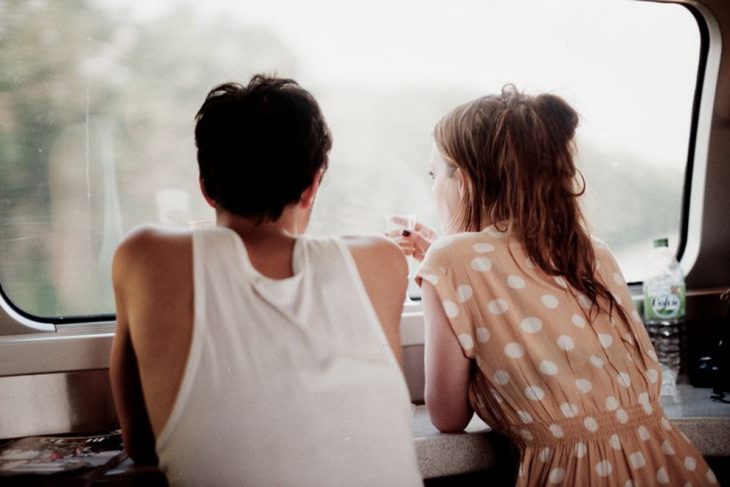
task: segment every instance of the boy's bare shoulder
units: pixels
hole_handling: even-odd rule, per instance
[[[407,272],[407,266],[404,254],[395,242],[385,236],[375,235],[362,235],[360,236],[342,236],[343,240],[350,250],[353,256],[358,264],[373,264],[377,263],[379,267],[392,267],[394,272]]]
[[[373,234],[368,235],[347,235],[340,238],[351,248],[375,248],[382,249],[390,247],[398,248],[397,244],[390,239],[384,236]]]
[[[190,231],[177,229],[173,229],[150,225],[143,225],[135,228],[127,234],[115,251],[113,266],[115,276],[132,272],[138,269],[150,270],[156,268],[165,268],[178,266],[190,261],[192,254],[192,235]]]

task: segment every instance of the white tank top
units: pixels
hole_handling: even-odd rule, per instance
[[[411,417],[407,388],[348,249],[340,239],[301,237],[294,243],[293,277],[275,281],[260,274],[251,264],[240,237],[230,229],[218,227],[193,231],[194,319],[191,348],[178,395],[169,418],[155,445],[161,466],[171,485],[332,486],[421,486],[410,425]]]

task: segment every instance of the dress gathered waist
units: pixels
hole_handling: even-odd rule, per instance
[[[588,442],[593,441],[604,441],[613,435],[632,435],[640,437],[647,437],[651,435],[651,431],[661,428],[668,430],[672,429],[671,424],[664,414],[662,406],[659,402],[647,402],[642,404],[625,407],[620,407],[615,410],[583,415],[565,419],[551,423],[532,422],[528,424],[513,424],[507,426],[507,434],[517,443],[525,447],[532,447],[546,445],[572,444],[578,441]]]

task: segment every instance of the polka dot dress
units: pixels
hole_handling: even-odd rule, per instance
[[[459,234],[438,239],[428,251],[417,277],[433,285],[465,356],[475,361],[477,370],[470,385],[469,400],[479,416],[492,427],[509,435],[522,451],[517,485],[606,485],[627,487],[657,485],[698,486],[716,484],[716,478],[696,449],[667,419],[658,400],[660,371],[655,354],[639,316],[631,307],[632,299],[617,264],[605,244],[594,239],[598,276],[631,318],[625,324],[615,312],[610,316],[605,311],[589,319],[590,300],[573,290],[562,277],[546,276],[535,267],[518,240],[490,225],[484,232]]]

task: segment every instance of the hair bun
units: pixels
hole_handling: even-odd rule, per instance
[[[573,139],[579,119],[577,112],[560,97],[552,94],[542,94],[536,97],[535,102],[536,109],[542,116],[546,124],[556,138],[566,143]]]

